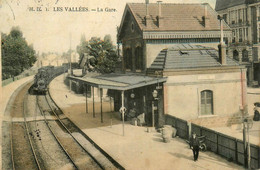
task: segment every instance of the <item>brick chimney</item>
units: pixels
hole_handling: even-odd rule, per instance
[[[157,19],[157,25],[159,28],[163,26],[163,21],[162,12],[161,5],[162,1],[157,1],[158,5],[158,16],[156,17]]]
[[[209,21],[208,12],[208,3],[204,3],[203,6],[204,4],[204,16],[202,18],[204,26],[206,29],[209,25]]]
[[[220,34],[221,32],[220,36],[221,35],[220,39],[221,37],[220,44],[218,45],[219,51],[219,60],[221,65],[226,65],[226,46],[223,40],[224,35],[223,34],[223,17],[222,19],[219,15],[218,18],[220,21]]]
[[[151,26],[152,22],[152,19],[150,15],[149,14],[149,0],[146,0],[146,14],[145,19],[144,17],[146,27],[147,27]]]

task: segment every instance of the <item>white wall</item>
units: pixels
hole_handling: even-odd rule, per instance
[[[167,105],[166,114],[172,115],[181,118],[189,120],[190,119],[195,119],[200,117],[200,92],[204,90],[209,90],[213,91],[213,111],[214,115],[222,116],[235,114],[240,112],[239,107],[242,103],[241,94],[241,83],[240,79],[241,75],[239,71],[234,73],[227,73],[207,74],[191,75],[169,76],[167,82],[165,83],[166,89],[165,93],[165,97]],[[244,93],[246,90],[246,86],[244,86]]]

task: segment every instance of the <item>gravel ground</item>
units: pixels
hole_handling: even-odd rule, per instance
[[[53,130],[55,135],[56,135],[63,146],[72,158],[76,164],[80,169],[99,169],[99,167],[85,151],[80,147],[68,133],[57,121],[49,121],[49,124]],[[71,132],[78,131],[71,123],[69,120],[64,118],[63,120],[62,120],[67,127]],[[44,110],[48,110],[51,111],[44,97],[40,97],[41,105],[41,106]],[[55,105],[52,103],[50,99],[49,100],[50,105],[54,108],[54,110],[58,110],[56,109],[55,109]]]
[[[2,169],[12,169],[11,151],[10,144],[10,133],[12,133],[13,138],[13,148],[15,164],[16,169],[37,169],[37,168],[29,143],[25,128],[23,116],[23,101],[26,100],[27,105],[25,113],[27,118],[30,118],[31,122],[27,124],[30,130],[29,133],[34,147],[42,169],[66,169],[74,169],[74,168],[68,159],[64,154],[60,147],[56,142],[43,121],[36,121],[37,117],[41,117],[39,110],[36,105],[36,95],[28,95],[25,99],[24,96],[31,84],[31,83],[24,86],[17,91],[9,102],[6,113],[6,117],[11,116],[13,121],[21,121],[19,122],[14,122],[12,132],[10,130],[11,124],[9,121],[3,122],[2,130],[3,130],[2,136],[3,134],[2,142],[4,145],[2,152]]]
[[[55,132],[53,133],[55,133],[62,144],[72,158],[76,164],[80,169],[100,169],[97,165],[86,153],[71,137],[70,135],[60,128],[58,126],[56,122],[49,122],[50,126],[52,127]]]
[[[77,139],[77,140],[92,156],[106,169],[117,169],[102,153],[97,149],[83,136],[82,132],[79,132],[78,128],[75,128],[75,127],[71,121],[67,119],[62,120],[62,121],[65,125],[70,131],[72,133],[73,137]]]
[[[69,131],[73,133],[73,135],[80,143],[90,154],[94,156],[97,161],[102,164],[102,166],[106,169],[116,169],[114,165],[98,150],[80,133],[78,128],[76,128],[74,124],[68,119],[64,118],[62,121],[65,126],[69,129]],[[56,107],[54,103],[53,103],[49,97],[47,97],[50,104],[56,111],[57,113],[58,109],[55,109]],[[63,132],[66,133],[68,132]]]
[[[11,141],[10,136],[10,130],[11,122],[5,121],[3,121],[2,124],[2,145],[5,147],[2,147],[2,156],[3,154],[2,161],[2,168],[5,169],[12,169],[12,163],[11,156],[10,139]]]
[[[2,128],[12,133],[13,151],[14,155],[13,155],[15,167],[22,169],[33,169],[37,168],[36,164],[35,164],[31,149],[29,144],[28,137],[25,130],[25,125],[22,121],[21,123],[12,123],[12,128],[11,130],[7,130],[11,126]],[[24,99],[24,97],[32,83],[28,83],[20,90],[14,98],[13,103],[9,103],[10,105],[10,112],[6,112],[10,114],[12,118],[17,117],[22,118],[23,116],[23,102],[28,98]],[[8,152],[3,152],[3,154],[8,154]],[[3,139],[6,140],[7,138]],[[7,143],[7,141],[4,142]]]
[[[74,133],[73,134],[73,135],[80,143],[86,150],[88,150],[89,153],[95,157],[95,159],[97,159],[99,163],[105,167],[105,169],[117,169],[108,159],[89,142],[87,142],[85,138],[82,135],[82,134],[76,132]]]
[[[28,91],[29,87],[33,84],[32,83],[28,83],[24,88],[23,87],[19,93],[18,93],[13,102],[10,112],[11,117],[19,117],[23,118],[23,106],[24,96]]]
[[[37,149],[45,167],[45,169],[51,169],[49,170],[56,169],[63,169],[67,170],[74,169],[74,168],[70,161],[66,156],[54,138],[50,132],[47,128],[46,124],[42,121],[38,121],[35,126],[35,122],[30,123],[30,128],[34,129],[33,134],[34,138],[34,142],[37,147]]]
[[[25,128],[24,124],[22,123],[13,123],[13,128],[12,132],[13,136],[13,149],[14,155],[13,153],[14,159],[14,161],[16,169],[22,169],[20,170],[31,169],[37,169],[37,167],[35,163],[35,160],[31,151],[30,145],[26,134],[24,130]]]

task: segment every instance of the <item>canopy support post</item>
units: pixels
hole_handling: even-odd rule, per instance
[[[122,119],[123,133],[123,137],[124,135],[124,116],[125,112],[124,101],[124,91],[121,91],[122,107],[121,106],[122,115]]]
[[[100,88],[100,101],[101,109],[100,107],[101,111],[101,123],[103,123],[103,116],[102,103],[103,90],[104,89]]]
[[[93,88],[93,118],[95,118],[95,105],[94,94],[94,90],[95,90],[93,85],[92,90]]]
[[[88,96],[88,85],[86,84],[85,88],[86,86],[86,113],[88,113],[88,98],[87,100]]]

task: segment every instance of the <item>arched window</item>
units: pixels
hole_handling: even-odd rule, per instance
[[[135,52],[135,60],[136,70],[142,70],[143,68],[143,52],[141,47],[136,47]]]
[[[239,56],[238,58],[239,54],[237,50],[234,50],[233,53],[233,59],[237,61],[239,61]]]
[[[126,69],[130,69],[131,71],[132,67],[132,57],[131,48],[127,48],[125,51],[125,58],[124,63],[125,61],[125,67]]]
[[[242,62],[249,62],[248,53],[248,52],[245,48],[242,52]]]
[[[201,115],[209,115],[213,114],[213,92],[210,90],[203,90],[205,91],[201,91]]]

